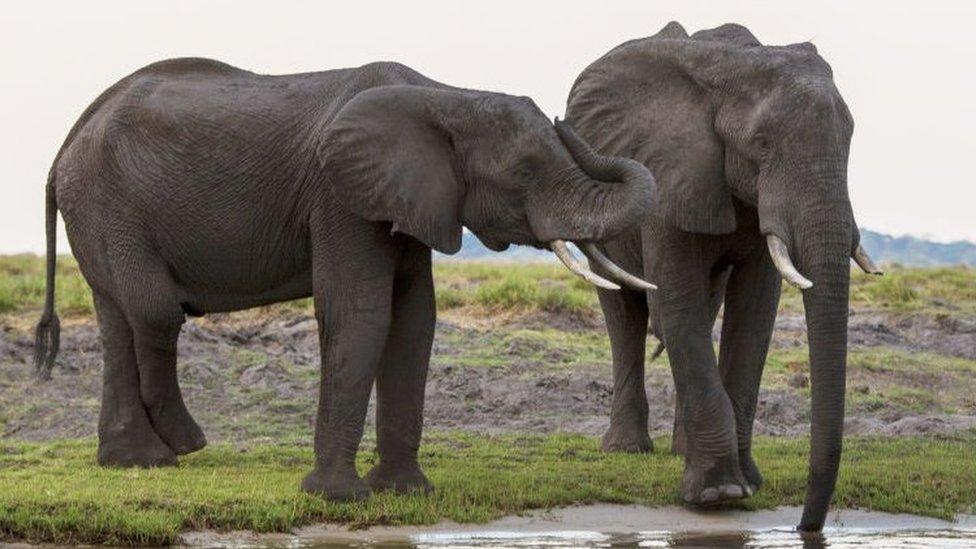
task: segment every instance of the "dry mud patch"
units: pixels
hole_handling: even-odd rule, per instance
[[[609,347],[600,318],[534,313],[491,321],[448,315],[438,323],[428,384],[425,423],[428,428],[502,432],[575,432],[599,436],[607,427],[612,391]],[[179,378],[188,406],[212,442],[285,441],[310,444],[315,414],[319,357],[315,321],[306,312],[283,310],[207,316],[187,323],[180,338]],[[855,312],[850,319],[851,353],[879,353],[879,364],[913,355],[951,359],[954,370],[927,367],[925,362],[877,369],[851,368],[848,433],[899,435],[944,433],[976,427],[976,362],[976,319]],[[32,339],[22,319],[7,319],[0,330],[0,436],[34,441],[95,435],[101,386],[101,349],[96,325],[88,319],[65,322],[57,368],[50,382],[37,382],[32,376]],[[778,321],[770,360],[793,351],[798,358],[782,372],[768,365],[756,418],[756,434],[797,435],[808,432],[809,408],[804,366],[805,330],[802,315],[783,314]],[[650,411],[650,429],[655,435],[669,432],[673,423],[674,390],[665,357],[648,365],[646,382]],[[367,422],[373,422],[372,403]]]

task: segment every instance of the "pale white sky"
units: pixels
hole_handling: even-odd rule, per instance
[[[543,2],[501,0],[420,2],[178,1],[155,2],[111,1],[36,1],[8,3],[0,14],[0,240],[0,253],[43,250],[43,191],[48,169],[67,131],[91,100],[121,77],[153,61],[176,56],[208,56],[260,73],[284,73],[354,66],[377,60],[398,60],[443,83],[531,96],[549,116],[562,115],[568,91],[577,74],[589,63],[622,41],[652,34],[674,18],[691,32],[730,21],[747,25],[764,44],[780,44],[811,40],[834,68],[835,80],[857,120],[848,181],[860,226],[895,234],[913,234],[942,240],[965,239],[976,241],[976,179],[972,173],[976,152],[976,42],[972,32],[976,18],[976,2],[926,0],[874,2],[694,1],[690,0],[614,2],[604,0]],[[60,228],[60,252],[68,250]]]

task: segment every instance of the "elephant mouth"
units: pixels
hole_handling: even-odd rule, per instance
[[[657,286],[629,273],[614,263],[591,242],[579,244],[578,245],[590,262],[599,265],[613,278],[618,282],[630,288],[640,291],[656,290]],[[556,239],[550,243],[550,248],[567,269],[588,282],[598,287],[610,290],[621,290],[620,285],[596,274],[578,260],[568,247],[565,241]]]

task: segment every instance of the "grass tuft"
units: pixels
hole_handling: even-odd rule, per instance
[[[10,256],[0,256],[0,313],[16,312],[27,308],[40,308],[43,304],[45,292],[45,266],[43,258],[32,254],[21,254]],[[89,287],[82,277],[76,261],[71,256],[59,256],[57,265],[56,304],[59,313],[65,315],[93,315],[93,304]]]
[[[510,311],[518,313],[545,312],[594,313],[600,310],[595,290],[557,263],[517,263],[462,261],[438,261],[434,265],[437,306],[442,311],[471,307],[492,312]],[[891,267],[882,278],[854,271],[851,283],[851,304],[855,307],[899,312],[976,313],[976,269],[965,267],[941,268],[913,268]],[[19,313],[38,310],[44,303],[44,262],[42,257],[31,254],[0,256],[0,313]],[[60,256],[58,261],[57,304],[59,313],[65,316],[81,316],[94,314],[90,292],[72,256]],[[784,284],[782,309],[802,310],[802,300],[798,291]],[[304,299],[270,306],[298,311],[311,311],[311,299]]]
[[[183,530],[206,528],[280,533],[311,522],[342,522],[353,526],[431,524],[446,519],[464,523],[481,522],[531,509],[597,502],[661,505],[679,504],[678,487],[682,466],[681,458],[670,454],[663,439],[656,441],[658,450],[650,455],[607,454],[600,451],[597,438],[572,435],[513,435],[493,436],[443,432],[427,434],[419,459],[438,490],[430,496],[378,494],[363,503],[336,504],[299,492],[299,481],[312,465],[311,448],[276,445],[245,448],[217,445],[183,458],[180,467],[150,470],[99,468],[94,463],[95,443],[90,440],[39,443],[0,442],[0,537],[38,542],[142,545],[175,543]],[[950,518],[976,504],[976,471],[971,467],[976,444],[976,432],[949,438],[848,438],[834,501],[841,506]],[[807,470],[808,440],[759,438],[754,449],[767,483],[755,497],[735,506],[750,509],[802,504]],[[376,462],[375,454],[369,448],[358,455],[357,465],[362,475]]]

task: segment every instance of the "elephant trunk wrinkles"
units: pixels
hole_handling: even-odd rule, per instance
[[[808,337],[812,398],[811,441],[808,483],[804,510],[799,529],[816,531],[822,528],[835,486],[842,449],[846,380],[846,369],[851,235],[850,206],[844,185],[844,198],[835,200],[827,200],[807,209],[797,224],[793,236],[800,269],[814,284],[803,292]]]
[[[597,242],[607,240],[637,225],[650,214],[651,198],[655,183],[652,175],[643,165],[630,159],[599,155],[566,124],[556,120],[557,133],[578,166],[555,183],[559,191],[546,194],[547,202],[539,209],[547,213],[533,227],[537,237],[546,243],[557,239]]]

